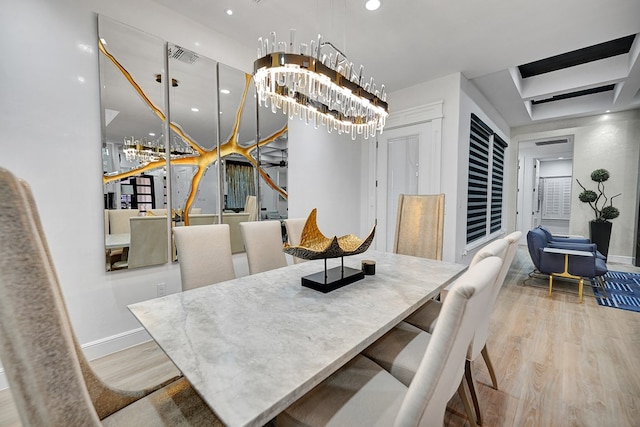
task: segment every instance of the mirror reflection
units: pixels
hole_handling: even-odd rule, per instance
[[[162,40],[111,20],[99,17],[100,74],[103,129],[102,151],[103,165],[105,252],[107,271],[166,263],[167,259],[167,234],[165,165],[163,127],[163,89],[154,76],[162,74],[162,60],[165,48]]]
[[[166,234],[169,227],[196,226],[222,222],[230,225],[232,253],[245,251],[239,223],[264,219],[283,219],[287,217],[287,169],[288,165],[287,116],[262,107],[256,112],[255,86],[250,75],[179,46],[159,39],[107,18],[99,16],[101,95],[104,122],[103,141],[103,175],[105,202],[105,241],[107,270],[130,268],[167,262],[167,244],[173,239]],[[169,107],[170,117],[169,132],[165,138],[165,104]],[[168,70],[162,69],[167,54]],[[174,246],[172,260],[178,260]],[[162,97],[168,88],[168,99]]]

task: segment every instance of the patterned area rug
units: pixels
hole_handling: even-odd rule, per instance
[[[593,288],[594,294],[599,305],[633,311],[640,312],[640,274],[636,273],[630,273],[613,271],[609,271],[604,277],[605,283],[605,287],[608,297],[605,297],[603,291],[597,287]]]

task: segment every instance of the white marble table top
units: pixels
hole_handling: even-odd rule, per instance
[[[129,309],[177,366],[219,418],[228,426],[252,426],[263,425],[400,322],[465,270],[467,266],[369,250],[363,254],[344,258],[345,267],[359,268],[363,259],[376,260],[376,274],[326,294],[301,286],[301,277],[323,270],[323,260],[311,261],[130,305]],[[327,262],[328,268],[340,265],[340,259],[332,259]]]
[[[111,249],[123,247],[129,247],[131,238],[130,233],[121,233],[117,234],[109,234],[105,235],[105,246],[107,249]]]
[[[543,250],[544,252],[568,255],[593,257],[595,255],[591,252],[587,251],[574,250],[570,249],[556,248],[545,247]]]

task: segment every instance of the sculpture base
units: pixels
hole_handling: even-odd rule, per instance
[[[304,286],[321,292],[326,293],[342,287],[357,281],[363,279],[365,275],[362,271],[348,267],[337,267],[302,277],[302,286]]]

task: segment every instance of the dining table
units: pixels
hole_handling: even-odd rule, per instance
[[[301,285],[301,278],[325,269],[323,260],[310,261],[129,305],[129,309],[159,346],[173,362],[219,419],[227,426],[259,426],[264,425],[407,317],[454,280],[466,269],[465,265],[372,250],[362,254],[326,261],[329,268],[343,265],[353,268],[361,268],[362,262],[376,262],[375,274],[325,294]]]

